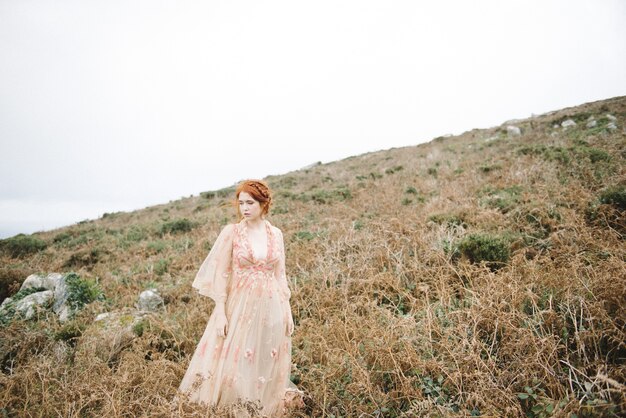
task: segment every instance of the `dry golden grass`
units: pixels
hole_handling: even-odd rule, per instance
[[[505,128],[474,130],[456,137],[439,138],[423,145],[375,152],[266,179],[276,192],[276,204],[270,220],[284,231],[295,322],[292,378],[307,394],[305,407],[293,416],[360,417],[465,416],[617,416],[626,413],[626,267],[624,207],[599,202],[607,187],[625,187],[626,98],[615,98],[521,121],[522,137],[506,137]],[[59,324],[54,315],[43,312],[36,321],[14,321],[0,329],[0,412],[7,416],[67,417],[190,416],[228,415],[228,410],[217,411],[173,399],[211,310],[211,303],[191,290],[190,282],[223,224],[236,220],[226,198],[216,197],[191,197],[129,213],[109,214],[103,218],[33,235],[49,243],[47,249],[29,257],[2,259],[0,284],[14,293],[16,280],[34,272],[73,271],[98,280],[108,300],[90,304],[68,325]],[[107,332],[92,321],[100,312],[132,310],[140,291],[155,285],[166,299],[165,310],[144,318],[140,332],[105,346]],[[474,263],[454,249],[474,233],[496,234],[510,243],[511,257],[504,266]],[[166,221],[184,218],[197,223],[190,232],[158,234],[158,228]],[[578,127],[566,130],[552,126],[567,117],[578,118]],[[606,112],[617,117],[617,130],[606,129]],[[600,123],[598,128],[585,129],[585,119],[593,114]],[[80,330],[74,340],[66,336],[70,325]]]

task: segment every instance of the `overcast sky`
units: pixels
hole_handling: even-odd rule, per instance
[[[119,210],[129,211],[228,186],[241,179],[285,173],[318,161],[327,162],[366,152],[421,143],[442,135],[498,125],[504,121],[626,94],[626,2],[622,0],[424,1],[365,0],[267,1],[0,0],[0,238],[63,226]]]

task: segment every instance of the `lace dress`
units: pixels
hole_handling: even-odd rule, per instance
[[[191,285],[201,294],[207,296],[219,303],[225,302],[225,311],[228,322],[228,331],[225,337],[218,337],[214,324],[216,316],[212,313],[179,387],[179,391],[188,393],[190,400],[215,405],[227,405],[243,400],[259,401],[266,416],[281,416],[286,401],[302,393],[289,379],[291,364],[291,337],[287,332],[291,311],[289,304],[290,294],[285,272],[285,258],[282,231],[264,219],[267,235],[267,254],[255,255],[247,236],[247,220],[235,224],[229,224],[223,228]]]

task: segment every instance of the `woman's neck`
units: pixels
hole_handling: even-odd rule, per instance
[[[249,228],[254,229],[261,229],[264,225],[265,221],[263,218],[259,217],[254,220],[250,220],[246,219],[247,224]]]

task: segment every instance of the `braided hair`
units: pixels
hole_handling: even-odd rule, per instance
[[[262,180],[257,180],[253,179],[251,180],[244,180],[237,186],[235,194],[236,198],[234,202],[237,208],[240,218],[242,217],[237,202],[240,193],[245,192],[251,195],[253,199],[260,203],[262,212],[262,216],[267,214],[272,203],[272,192],[267,183]]]

